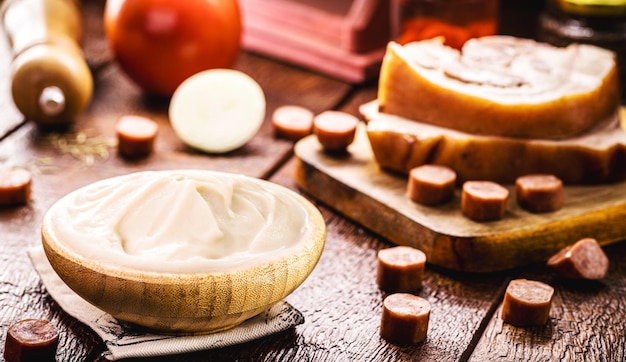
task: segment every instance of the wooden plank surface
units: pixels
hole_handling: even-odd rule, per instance
[[[427,299],[433,305],[427,342],[416,346],[394,346],[381,339],[379,335],[380,318],[382,311],[382,301],[387,294],[380,291],[375,281],[376,271],[376,257],[378,250],[394,245],[358,225],[339,216],[314,198],[310,198],[322,211],[327,223],[328,232],[327,243],[319,265],[308,280],[286,299],[303,312],[309,322],[296,328],[306,344],[291,352],[290,360],[309,361],[354,361],[358,360],[397,361],[421,360],[459,361],[471,346],[472,340],[480,335],[482,321],[491,316],[494,301],[498,299],[507,276],[496,273],[485,276],[446,272],[436,268],[427,268],[422,288],[417,294]],[[297,161],[293,159],[270,180],[290,188],[298,189],[295,176]],[[315,354],[306,349],[313,345],[317,346]]]
[[[306,361],[552,361],[551,350],[564,360],[620,361],[625,359],[626,334],[624,330],[625,309],[626,242],[604,247],[612,263],[607,278],[599,283],[568,283],[557,278],[541,263],[502,272],[479,275],[451,271],[428,264],[423,287],[418,293],[433,304],[433,312],[427,341],[415,346],[394,346],[379,338],[378,330],[383,294],[377,287],[373,278],[377,250],[394,245],[386,239],[349,220],[299,188],[296,182],[297,161],[293,157],[293,143],[274,138],[268,116],[276,106],[286,104],[300,104],[317,112],[337,108],[357,115],[357,106],[375,98],[375,85],[356,87],[257,55],[243,52],[236,67],[252,75],[265,88],[268,101],[268,115],[261,131],[249,145],[230,154],[218,156],[198,153],[184,146],[173,134],[166,116],[167,101],[145,98],[119,70],[111,59],[102,37],[100,17],[104,0],[82,2],[88,30],[85,44],[86,52],[96,74],[96,93],[93,103],[78,122],[74,131],[89,131],[92,136],[112,137],[112,123],[120,114],[137,113],[155,118],[161,127],[155,154],[143,161],[128,162],[118,158],[112,146],[108,157],[94,159],[91,164],[67,154],[61,154],[46,135],[40,133],[29,123],[23,123],[11,104],[1,103],[0,114],[14,120],[7,137],[0,136],[0,150],[5,150],[0,166],[23,165],[42,172],[35,175],[32,200],[26,206],[0,209],[0,351],[4,346],[6,331],[13,322],[26,318],[46,318],[62,331],[57,361],[105,361],[101,354],[106,348],[92,331],[63,312],[46,292],[26,255],[25,248],[39,242],[40,221],[49,205],[70,190],[100,178],[140,170],[186,167],[198,167],[243,173],[264,178],[302,192],[317,204],[324,216],[328,230],[327,244],[319,264],[309,279],[287,299],[305,315],[305,323],[289,331],[240,345],[195,353],[136,360],[141,361]],[[555,286],[556,296],[549,324],[542,328],[514,328],[502,323],[499,312],[503,288],[509,279],[524,276],[545,281]],[[0,52],[0,62],[8,56]]]
[[[537,265],[521,270],[511,277],[539,280],[552,286],[555,290],[549,321],[545,326],[526,328],[517,328],[502,322],[500,304],[487,325],[469,360],[473,362],[492,361],[496,360],[528,362],[549,361],[626,361],[626,326],[625,319],[626,292],[626,242],[603,247],[610,261],[610,265],[607,277],[600,281],[574,281],[561,279],[549,271],[545,265]]]
[[[240,173],[265,179],[292,154],[292,142],[275,139],[269,119],[272,111],[282,104],[300,104],[317,112],[333,107],[342,100],[352,88],[347,84],[258,56],[242,52],[235,67],[253,77],[266,92],[267,110],[265,122],[258,134],[244,147],[224,155],[207,155],[188,148],[173,133],[167,117],[167,100],[147,98],[119,69],[112,59],[103,37],[101,20],[104,1],[83,2],[85,21],[88,26],[84,43],[87,60],[94,67],[95,89],[93,101],[71,130],[59,136],[41,132],[30,122],[24,122],[12,105],[7,86],[2,88],[2,118],[12,122],[0,144],[0,167],[26,167],[34,172],[31,201],[26,206],[0,209],[0,342],[0,350],[4,346],[7,328],[13,323],[24,318],[45,318],[60,327],[62,332],[57,359],[61,361],[81,361],[98,359],[104,348],[100,339],[86,327],[64,313],[45,291],[26,254],[26,248],[40,242],[39,229],[45,211],[57,200],[70,191],[99,179],[141,170],[181,168],[198,168]],[[94,156],[91,161],[67,153],[62,153],[54,141],[74,142],[77,133],[85,133],[92,139],[112,139],[114,135],[114,124],[118,117],[127,114],[138,114],[148,116],[159,123],[160,131],[155,146],[155,153],[145,160],[129,162],[117,156],[115,147],[107,147],[108,156]],[[10,56],[3,47],[0,59],[6,63]],[[8,84],[9,76],[2,72],[2,84]]]

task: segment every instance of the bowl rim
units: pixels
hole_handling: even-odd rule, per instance
[[[99,261],[83,256],[67,246],[56,235],[51,225],[53,216],[51,211],[54,205],[45,213],[41,228],[41,240],[48,260],[51,252],[68,261],[106,276],[150,284],[177,284],[196,283],[198,278],[207,277],[224,277],[230,275],[234,272],[245,270],[256,270],[260,272],[270,264],[281,262],[291,264],[292,259],[301,259],[303,254],[316,259],[312,267],[319,261],[326,241],[326,224],[320,210],[304,197],[296,192],[286,187],[270,181],[240,174],[209,170],[201,170],[191,169],[195,172],[199,171],[220,174],[242,176],[253,181],[287,194],[306,210],[305,222],[310,225],[301,236],[301,240],[293,245],[275,251],[275,255],[271,255],[261,261],[255,261],[251,263],[246,259],[224,270],[217,270],[205,272],[165,272],[136,269],[127,266]],[[55,204],[72,194],[82,189],[82,187],[57,200]],[[100,180],[101,181],[124,176],[117,176]],[[189,170],[166,170],[184,172]],[[158,171],[138,171],[142,172],[160,172]],[[304,251],[317,251],[314,253],[308,253]]]

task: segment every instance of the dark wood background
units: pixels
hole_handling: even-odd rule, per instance
[[[287,300],[305,315],[305,323],[292,330],[256,341],[222,349],[150,359],[156,361],[477,361],[620,361],[626,360],[626,243],[618,243],[605,248],[611,263],[608,276],[600,282],[572,283],[557,278],[542,264],[491,274],[472,274],[456,273],[428,266],[421,295],[433,305],[427,341],[415,346],[398,347],[387,343],[378,336],[383,294],[375,284],[376,252],[392,244],[318,203],[327,223],[328,237],[323,256],[311,276]],[[3,349],[7,329],[14,322],[27,318],[43,318],[52,321],[61,331],[57,360],[62,361],[87,361],[102,360],[103,343],[91,330],[62,311],[46,292],[26,255],[26,247],[40,243],[39,229],[43,214],[57,199],[74,189],[102,178],[147,169],[196,168],[235,172],[266,179],[297,190],[294,180],[295,167],[292,142],[274,138],[269,119],[271,112],[280,105],[299,104],[317,113],[331,108],[356,114],[357,106],[376,98],[376,82],[357,86],[244,51],[234,67],[251,75],[265,90],[268,103],[268,117],[259,134],[243,148],[222,156],[201,154],[186,147],[172,132],[167,120],[167,101],[147,98],[120,71],[111,57],[102,33],[101,13],[104,1],[83,1],[83,11],[87,30],[84,44],[86,55],[94,71],[96,86],[93,102],[77,122],[74,131],[84,131],[93,136],[114,137],[113,124],[120,115],[139,114],[150,116],[161,125],[155,153],[145,161],[129,162],[118,157],[112,148],[108,157],[83,160],[59,152],[46,135],[39,132],[32,123],[23,120],[12,104],[8,89],[10,55],[5,43],[1,42],[0,71],[0,166],[28,166],[34,173],[32,201],[21,207],[0,209],[0,345]],[[517,328],[503,323],[500,316],[502,294],[509,280],[524,277],[547,282],[556,289],[550,320],[543,327]],[[502,5],[502,33],[533,37],[536,33],[537,11],[544,5],[541,1],[505,0]]]

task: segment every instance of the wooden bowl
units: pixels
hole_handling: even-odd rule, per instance
[[[143,326],[158,332],[170,334],[208,333],[231,328],[260,313],[287,296],[307,278],[321,256],[326,236],[325,223],[318,209],[297,193],[270,182],[238,175],[198,170],[141,172],[100,181],[70,193],[53,205],[46,214],[42,226],[42,241],[45,252],[54,270],[67,285],[85,300],[120,320]],[[120,250],[105,250],[96,231],[86,229],[87,237],[72,241],[75,230],[80,230],[85,220],[98,224],[105,215],[113,213],[129,201],[125,196],[111,199],[105,187],[140,188],[146,184],[140,177],[168,177],[174,174],[185,177],[205,177],[249,183],[251,189],[259,189],[258,198],[274,198],[290,206],[278,209],[269,221],[279,223],[272,232],[285,229],[290,222],[290,233],[297,233],[297,240],[286,240],[284,245],[275,245],[275,250],[238,253],[243,255],[195,261],[180,260],[157,262],[159,255],[144,256],[126,255]],[[98,195],[109,202],[94,211],[90,202],[98,203]],[[93,215],[73,214],[67,210],[93,211]],[[184,208],[178,211],[174,205],[167,203],[166,208],[184,214]],[[241,192],[244,199],[248,194]]]

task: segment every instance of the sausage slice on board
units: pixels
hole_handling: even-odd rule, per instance
[[[454,194],[456,179],[456,172],[449,167],[441,165],[427,164],[411,169],[409,176],[407,187],[407,194],[411,200],[420,204],[429,206],[433,206],[445,203],[453,198]]]
[[[545,174],[533,174],[518,177],[515,183],[517,203],[523,208],[531,212],[536,213],[556,211],[562,207],[564,203],[564,194],[562,180],[553,175]]]
[[[467,217],[475,221],[490,221],[499,220],[504,217],[509,190],[497,183],[490,181],[467,181],[463,184],[461,205],[462,213]]]

